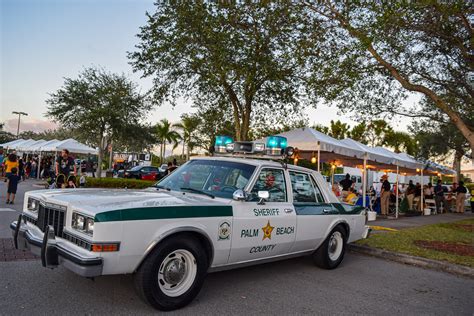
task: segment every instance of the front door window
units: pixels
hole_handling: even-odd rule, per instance
[[[287,202],[287,192],[285,178],[283,170],[279,169],[264,168],[260,172],[253,188],[250,193],[250,201],[258,201],[258,191],[269,191],[269,197],[268,202]]]

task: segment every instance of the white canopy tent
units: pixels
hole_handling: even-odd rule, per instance
[[[14,146],[19,143],[21,143],[25,141],[24,139],[16,139],[18,140],[14,140],[6,143],[1,144],[2,147],[7,148],[14,148],[11,146]]]
[[[31,148],[36,145],[45,142],[45,140],[40,140],[36,141],[36,140],[31,139],[26,141],[25,141],[16,145],[16,150],[22,152],[32,152]]]

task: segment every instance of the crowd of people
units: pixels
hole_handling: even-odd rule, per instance
[[[443,184],[439,179],[434,187],[431,182],[423,186],[419,183],[414,184],[411,179],[408,184],[402,184],[398,185],[389,183],[387,175],[383,175],[379,182],[373,184],[368,190],[365,204],[381,214],[383,216],[388,216],[395,207],[397,192],[398,189],[399,206],[405,201],[407,210],[412,212],[421,211],[426,207],[429,202],[434,201],[435,207],[437,213],[449,212],[458,213],[464,213],[466,196],[468,191],[462,180],[449,186]],[[335,194],[344,202],[357,205],[362,205],[362,189],[356,190],[355,183],[351,178],[350,174],[347,174],[345,178],[339,182],[339,185],[333,185],[332,188]],[[471,193],[471,209],[474,213],[474,188]],[[423,206],[421,197],[423,193]],[[342,188],[341,192],[338,191]]]
[[[17,192],[19,182],[24,181],[29,178],[36,178],[39,172],[40,179],[49,179],[50,187],[76,187],[77,168],[74,160],[66,148],[56,159],[52,156],[44,156],[40,158],[36,155],[25,155],[27,154],[18,155],[16,151],[12,151],[9,153],[0,150],[0,176],[4,177],[4,181],[7,185],[6,204],[14,204],[15,196]],[[79,182],[82,187],[85,183],[85,178],[83,174]]]

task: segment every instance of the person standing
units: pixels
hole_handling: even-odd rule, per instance
[[[25,165],[22,158],[19,158],[18,163],[18,175],[19,175],[21,180],[24,181],[25,181]]]
[[[3,176],[4,172],[4,155],[3,150],[0,150],[0,176]]]
[[[381,198],[381,214],[386,216],[387,215],[388,215],[389,206],[391,193],[391,188],[390,184],[388,180],[388,176],[383,174],[382,178],[383,182],[382,181]]]
[[[474,213],[474,186],[471,190],[471,195],[470,202],[471,208],[471,212]]]
[[[11,171],[8,177],[8,184],[7,193],[6,204],[14,204],[14,201],[17,190],[18,182],[20,181],[20,177],[18,174],[18,168],[14,167],[9,171]]]
[[[463,181],[459,181],[459,184],[456,190],[456,213],[464,213],[464,208],[465,208],[464,204],[465,202],[465,198],[467,191],[466,186],[465,188],[464,183]]]
[[[37,172],[37,164],[35,159],[33,158],[31,161],[31,166],[30,177],[34,179],[36,178]]]
[[[438,179],[437,184],[434,188],[434,192],[436,208],[436,212],[438,213],[442,213],[442,210],[448,211],[446,209],[446,202],[444,196],[444,191],[441,180],[439,180]],[[441,205],[442,203],[442,207],[441,209]]]
[[[406,195],[409,207],[409,210],[413,210],[413,200],[414,202],[416,188],[412,180],[410,180],[406,191]]]
[[[14,169],[15,167],[18,171],[18,163],[16,154],[12,153],[10,154],[9,154],[5,163],[5,173],[6,177],[5,182],[7,182],[8,177],[11,175],[13,167]]]
[[[69,156],[69,152],[67,149],[63,149],[60,156],[57,161],[56,164],[56,175],[63,174],[66,180],[68,178],[70,174],[72,168],[74,176],[76,176],[77,175],[75,163],[73,158]]]
[[[350,178],[350,174],[348,172],[345,177],[346,178],[342,180],[338,183],[341,185],[342,189],[342,197],[344,201],[346,199],[353,184],[353,182]]]

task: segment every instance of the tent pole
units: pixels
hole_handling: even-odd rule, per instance
[[[399,211],[399,167],[397,164],[396,186],[396,219],[398,219]]]
[[[420,183],[421,181],[421,187],[420,202],[422,214],[424,214],[423,200],[424,196],[424,190],[423,186],[424,186],[423,172],[423,168],[419,169],[421,170],[421,178]]]
[[[363,207],[366,207],[366,200],[367,182],[367,155],[364,155],[363,168],[363,189],[362,187],[363,193]]]
[[[320,163],[321,165],[320,158],[320,145],[318,145],[317,158],[318,162],[317,169],[318,173],[320,173]]]

